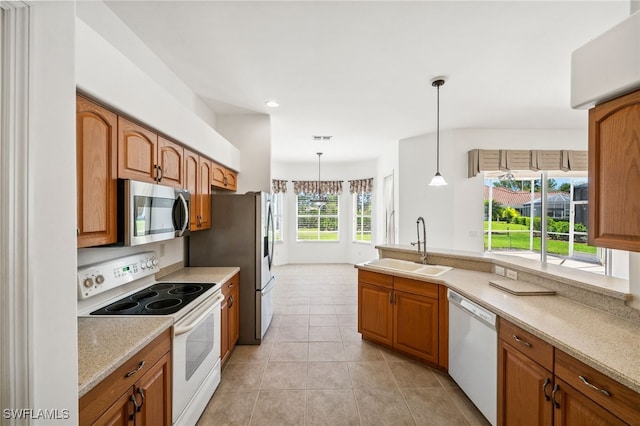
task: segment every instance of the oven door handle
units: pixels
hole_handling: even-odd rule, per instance
[[[174,327],[174,336],[178,336],[187,333],[197,327],[201,322],[205,318],[212,313],[215,309],[219,309],[219,306],[225,298],[220,292],[211,302],[206,302],[187,315],[184,319],[180,320]]]

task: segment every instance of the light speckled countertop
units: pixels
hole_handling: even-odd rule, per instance
[[[240,267],[187,267],[162,277],[157,281],[188,282],[217,283],[223,283],[227,281],[240,271]]]
[[[79,398],[84,395],[120,366],[127,360],[173,324],[173,317],[123,317],[78,317],[78,378]]]
[[[173,316],[120,316],[116,317],[78,317],[78,378],[79,398],[84,395],[165,330],[173,325]],[[224,283],[239,271],[239,267],[198,267],[194,268],[184,268],[162,277],[159,281],[217,283]]]
[[[415,274],[398,272],[359,263],[356,268],[442,284],[456,291],[553,345],[634,390],[640,393],[640,324],[587,306],[559,296],[517,296],[502,291],[488,284],[489,280],[505,278],[495,274],[462,269],[454,269],[437,277],[426,277]]]

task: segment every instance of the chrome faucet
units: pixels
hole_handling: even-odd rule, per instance
[[[420,256],[421,263],[426,264],[427,262],[426,238],[426,228],[424,218],[420,216],[416,219],[417,238],[418,238],[417,242],[412,242],[411,245],[417,245],[417,249]],[[423,235],[422,244],[422,249],[421,251],[420,228],[420,224],[422,224]]]

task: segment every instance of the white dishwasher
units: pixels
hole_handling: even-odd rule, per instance
[[[497,344],[496,315],[479,306],[451,290],[448,290],[449,310],[449,374],[493,426],[497,421]]]

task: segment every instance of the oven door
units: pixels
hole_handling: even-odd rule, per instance
[[[173,343],[173,424],[195,424],[219,383],[220,377],[220,307],[224,297],[221,292],[217,292],[174,324],[173,332],[174,336]]]

